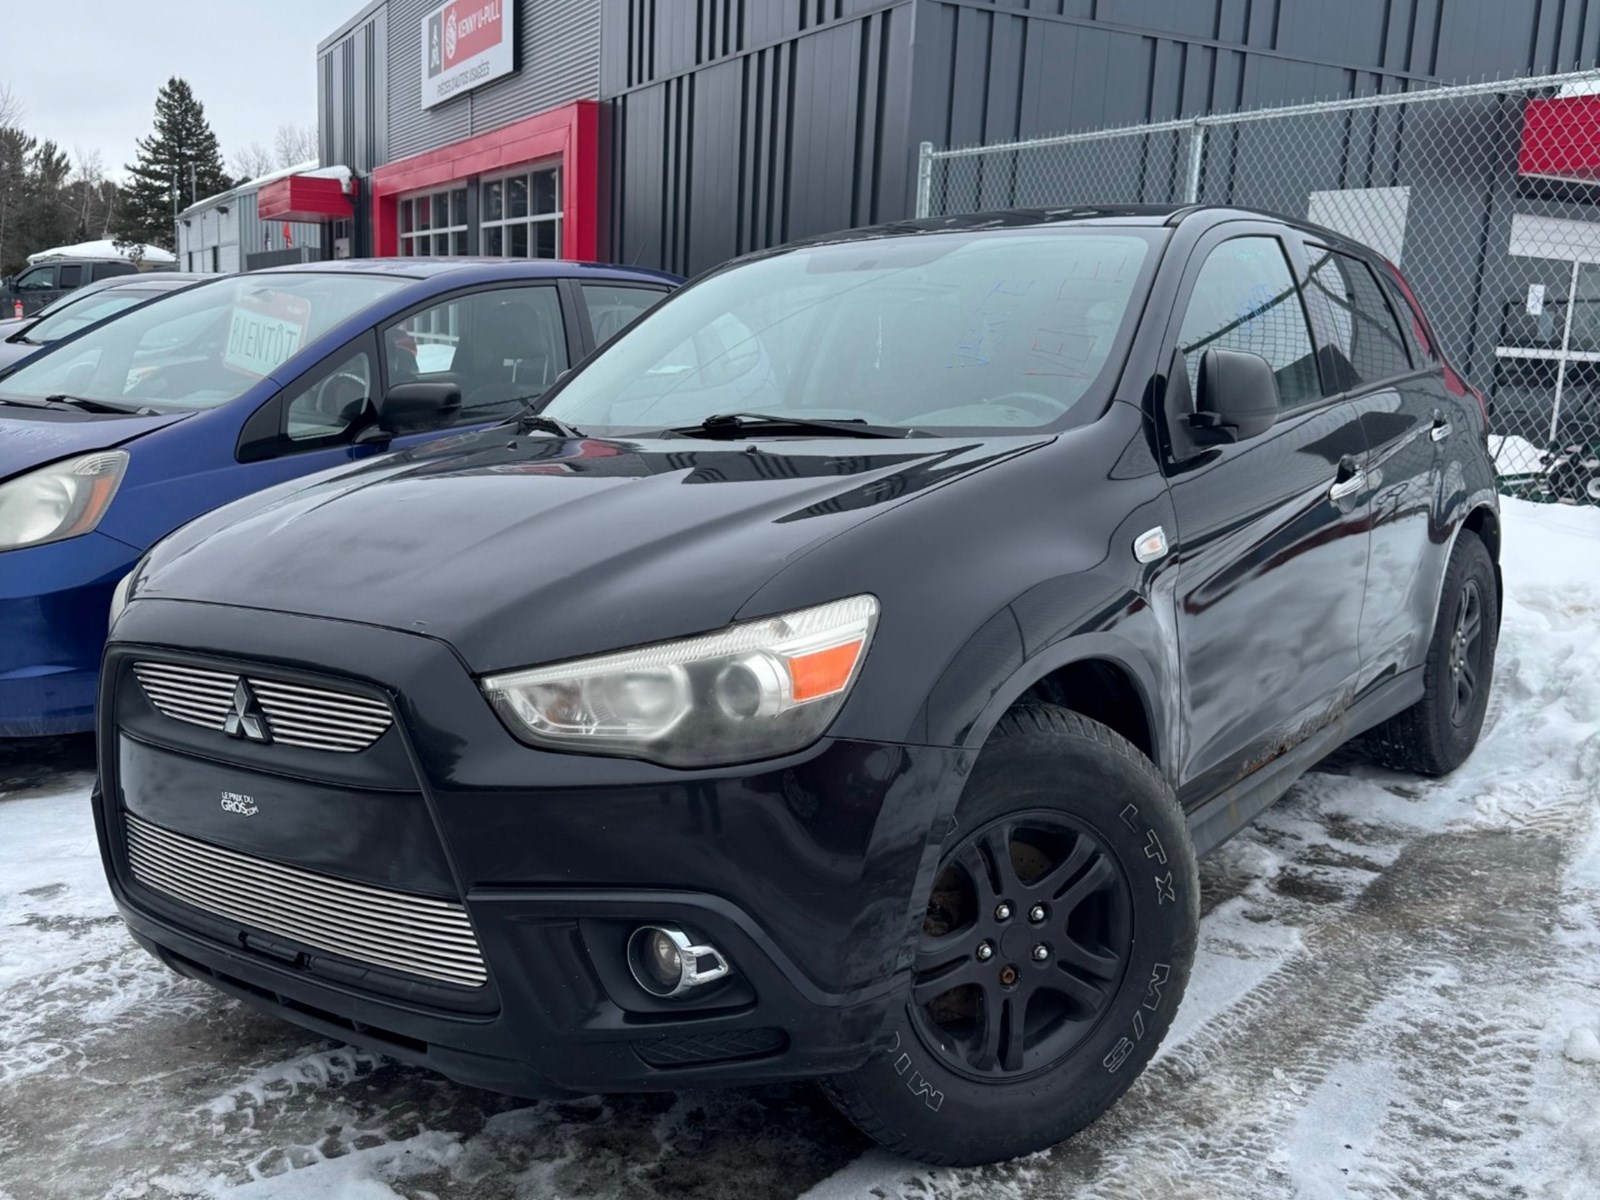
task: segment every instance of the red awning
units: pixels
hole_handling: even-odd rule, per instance
[[[351,219],[354,206],[342,179],[301,174],[287,176],[264,185],[259,189],[257,202],[258,214],[262,219],[313,223],[331,219]]]
[[[1518,165],[1519,175],[1583,183],[1600,183],[1600,95],[1576,96],[1529,100],[1525,109]]]

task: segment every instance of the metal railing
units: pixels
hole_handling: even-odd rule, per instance
[[[1211,203],[1261,209],[1313,221],[1365,242],[1399,264],[1423,301],[1448,360],[1489,396],[1493,447],[1507,489],[1540,498],[1600,502],[1600,70],[1372,95],[944,150],[924,142],[916,174],[918,216],[1022,207],[1054,208],[1142,203]]]

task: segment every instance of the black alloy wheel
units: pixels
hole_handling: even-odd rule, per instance
[[[1462,586],[1457,606],[1457,619],[1451,642],[1449,660],[1452,685],[1451,721],[1457,727],[1464,726],[1471,718],[1479,680],[1482,675],[1485,649],[1483,594],[1477,579],[1468,577]]]
[[[930,899],[914,961],[911,1000],[913,1023],[926,1046],[954,1070],[973,1079],[1010,1082],[1049,1069],[1071,1054],[1100,1022],[1123,981],[1134,936],[1134,906],[1127,873],[1111,849],[1084,821],[1062,811],[1036,810],[1009,814],[978,829],[947,851]]]

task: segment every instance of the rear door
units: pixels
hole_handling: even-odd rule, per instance
[[[1369,451],[1367,474],[1371,511],[1371,549],[1365,602],[1361,622],[1362,688],[1422,662],[1432,625],[1447,549],[1438,520],[1445,465],[1454,435],[1471,436],[1456,399],[1444,389],[1442,369],[1405,331],[1396,302],[1373,267],[1360,256],[1308,240],[1308,304],[1324,346],[1327,374],[1356,408]]]
[[[1169,483],[1176,513],[1178,572],[1177,627],[1185,732],[1180,769],[1180,799],[1195,804],[1273,759],[1324,725],[1349,702],[1359,671],[1359,627],[1367,563],[1364,489],[1365,444],[1354,404],[1325,394],[1301,291],[1300,247],[1281,226],[1239,222],[1219,227],[1197,244],[1179,291],[1167,344],[1182,353],[1192,396],[1201,355],[1211,347],[1258,353],[1274,367],[1282,406],[1275,426],[1262,436],[1201,451],[1169,469]]]

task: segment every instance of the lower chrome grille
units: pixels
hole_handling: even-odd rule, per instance
[[[164,662],[141,661],[134,664],[133,673],[153,706],[169,718],[258,740],[339,753],[353,753],[366,749],[387,731],[393,720],[386,703],[370,697],[274,679]]]
[[[164,829],[129,813],[125,815],[129,859],[134,878],[149,888],[206,911],[291,940],[303,946],[383,968],[461,986],[476,987],[486,983],[487,973],[465,909],[460,904],[331,877],[229,850]]]

